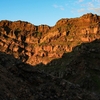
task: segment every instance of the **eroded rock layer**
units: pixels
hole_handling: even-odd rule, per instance
[[[21,59],[23,61],[32,65],[35,65],[41,63],[47,64],[47,63],[56,58],[60,58],[65,53],[72,51],[72,48],[85,42],[90,42],[96,39],[100,39],[100,16],[89,13],[90,14],[86,14],[78,18],[74,18],[68,19],[69,18],[59,20],[55,25],[55,26],[52,27],[45,25],[36,26],[32,24],[27,22],[19,21],[13,22],[5,20],[4,21],[0,21],[0,51],[12,54],[17,58]]]

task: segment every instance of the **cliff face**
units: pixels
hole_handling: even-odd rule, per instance
[[[9,54],[13,54],[15,57],[20,59],[24,62],[34,65],[41,63],[47,64],[47,63],[56,58],[60,58],[65,53],[72,51],[72,48],[85,42],[90,42],[96,39],[100,39],[100,16],[94,15],[90,13],[82,16],[80,18],[62,19],[58,21],[55,25],[56,26],[51,27],[44,25],[36,26],[31,24],[31,23],[20,21],[13,22],[5,20],[0,22],[0,51],[5,52]]]
[[[79,18],[63,19],[60,20],[52,27],[45,25],[36,26],[31,24],[31,23],[20,21],[13,22],[5,20],[0,22],[0,100],[22,100],[26,98],[26,100],[66,100],[64,99],[73,100],[100,100],[100,44],[100,16],[94,15],[90,13],[84,15]],[[34,67],[30,66],[34,64]]]

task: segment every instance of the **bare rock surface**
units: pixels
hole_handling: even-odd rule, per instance
[[[32,65],[36,65],[37,64],[42,63],[46,64],[52,60],[57,58],[61,58],[64,53],[71,52],[73,47],[74,47],[81,44],[82,43],[91,42],[96,39],[100,39],[100,16],[90,13],[89,13],[77,18],[73,18],[67,19],[69,18],[64,19],[60,19],[55,25],[56,26],[51,27],[46,25],[42,25],[36,26],[30,23],[22,21],[15,21],[15,22],[4,20],[0,21],[0,51],[5,52],[9,54],[13,54],[14,56],[15,57],[20,59],[24,62],[28,63]]]

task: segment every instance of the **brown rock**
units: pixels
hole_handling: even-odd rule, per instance
[[[71,19],[65,18],[61,19],[57,22],[55,26],[51,27],[46,25],[42,25],[36,26],[28,22],[20,21],[21,20],[13,22],[5,20],[1,21],[0,22],[0,45],[1,51],[12,54],[19,58],[24,59],[23,61],[29,62],[29,59],[31,60],[31,64],[33,65],[38,64],[44,61],[46,61],[45,58],[46,57],[47,57],[51,59],[62,57],[61,56],[64,52],[68,52],[72,51],[72,48],[84,42],[90,42],[96,39],[100,39],[100,16],[93,14],[89,13],[77,18],[69,18]],[[27,55],[29,58],[28,58],[24,55]],[[49,61],[48,59],[47,61]]]

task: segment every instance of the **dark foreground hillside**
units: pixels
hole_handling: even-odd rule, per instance
[[[81,87],[81,88],[94,92],[94,91],[100,93],[100,40],[96,40],[90,43],[84,43],[78,46],[74,47],[72,52],[68,53],[66,53],[61,57],[63,58],[57,59],[56,59],[52,61],[45,66],[41,67],[41,66],[40,64],[39,69],[44,70],[44,72],[51,74],[51,75],[65,79],[75,84],[79,84]]]
[[[100,42],[97,40],[93,42],[88,44],[84,44],[75,48],[70,54],[71,55],[72,53],[72,61],[69,61],[69,64],[66,65],[66,76],[63,75],[62,77],[58,78],[59,77],[52,74],[50,76],[49,74],[42,70],[39,70],[35,67],[31,67],[33,66],[24,63],[17,59],[16,59],[11,55],[10,55],[0,52],[0,100],[98,100],[100,99],[99,92],[96,91],[96,89],[100,89],[99,85],[100,79],[100,66],[99,68],[100,63],[99,60],[100,60],[99,56],[100,52]],[[51,67],[54,63],[55,61],[57,67],[58,63],[61,68],[60,62],[65,62],[62,64],[66,64],[66,60],[69,55],[68,53],[61,58],[57,60],[55,60],[51,62],[46,66],[45,67],[48,69],[51,64]],[[85,84],[83,81],[84,86],[82,87],[80,83],[82,83],[82,79],[83,80],[85,79],[87,83]],[[87,86],[87,84],[90,84],[92,90],[89,89],[88,91]],[[92,82],[93,81],[97,84],[92,84]],[[78,52],[79,54],[81,56],[78,56]],[[41,66],[44,66],[44,65],[41,64]],[[92,49],[89,47],[93,47]],[[56,74],[56,69],[55,72]],[[77,83],[76,85],[74,84]]]

